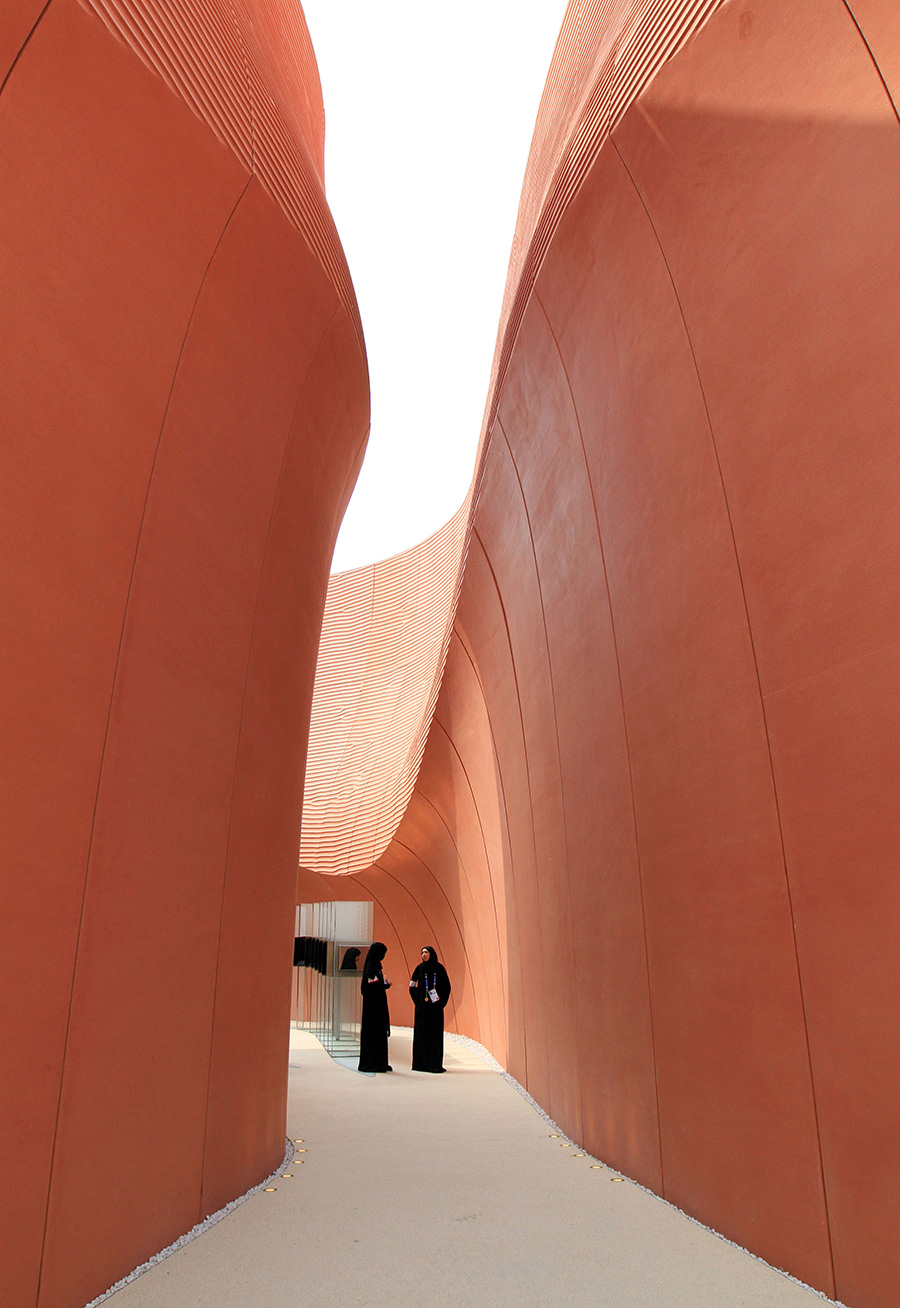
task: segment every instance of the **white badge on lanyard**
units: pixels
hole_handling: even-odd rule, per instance
[[[439,1003],[439,996],[436,987],[436,977],[435,975],[431,987],[427,989],[428,999],[435,1004]],[[427,985],[427,974],[426,976],[426,987]]]

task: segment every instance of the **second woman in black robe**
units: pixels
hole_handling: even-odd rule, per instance
[[[433,947],[424,947],[421,952],[423,961],[414,970],[410,983],[410,994],[415,1005],[415,1012],[412,1057],[412,1070],[435,1073],[444,1073],[443,1060],[444,1010],[451,992],[451,986],[447,972],[440,963]]]
[[[391,983],[385,980],[382,969],[382,961],[387,951],[386,946],[378,941],[370,946],[364,964],[361,984],[362,1002],[359,1071],[373,1073],[392,1071],[388,1061],[388,1039],[390,1032],[390,1019],[386,992]]]

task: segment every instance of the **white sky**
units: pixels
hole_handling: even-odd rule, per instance
[[[565,0],[457,0],[453,7],[403,0],[303,0],[320,71],[326,114],[326,192],[347,257],[359,303],[368,351],[372,401],[372,428],[365,462],[339,536],[332,567],[336,572],[386,558],[423,540],[452,516],[467,491],[474,465],[519,198],[536,113],[565,6]]]

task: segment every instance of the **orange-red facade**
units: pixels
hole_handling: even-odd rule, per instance
[[[471,491],[454,516],[435,533],[415,547],[389,559],[330,577],[319,648],[310,725],[299,856],[301,868],[329,875],[363,871],[384,852],[408,804],[420,766],[441,679],[457,596],[471,509]]]
[[[890,1308],[900,1299],[898,884],[900,721],[897,384],[900,18],[893,0],[756,0],[750,4],[620,2],[570,6],[538,125],[504,311],[468,556],[440,697],[416,787],[393,842],[373,867],[348,879],[300,872],[301,899],[371,896],[394,978],[433,942],[451,970],[455,1028],[482,1040],[568,1132],[604,1159],[749,1249],[851,1305]],[[0,980],[3,995],[0,1259],[10,1308],[75,1308],[267,1173],[282,1158],[291,928],[305,745],[330,549],[364,444],[369,402],[358,315],[321,189],[321,104],[308,37],[265,0],[224,7],[128,0],[14,2],[0,13],[0,129],[3,377],[4,591]],[[410,1019],[400,986],[393,1020]]]
[[[896,780],[900,768],[898,343],[900,227],[900,19],[892,2],[761,2],[720,6],[619,121],[554,227],[497,384],[474,531],[441,695],[414,796],[388,852],[357,881],[379,904],[376,932],[412,967],[418,946],[433,940],[452,972],[458,1029],[483,1040],[574,1139],[765,1259],[850,1304],[888,1307],[898,1302],[900,930]]]
[[[236,29],[228,6],[194,10],[186,31],[159,37],[194,91],[164,83],[141,32],[160,12],[139,4],[132,29],[72,0],[13,2],[0,14],[0,176],[2,398],[3,572],[0,983],[4,1015],[0,1051],[0,1258],[3,1308],[78,1307],[270,1172],[283,1157],[291,943],[306,735],[330,553],[368,431],[368,379],[356,314],[319,182],[322,126],[315,65],[279,71],[276,46],[250,48],[246,25],[264,32],[265,20],[248,0]],[[288,150],[275,127],[266,172],[269,86],[293,132]],[[234,53],[253,99],[232,104],[223,65]],[[209,107],[224,104],[231,117],[223,128]],[[253,146],[244,159],[237,128]]]

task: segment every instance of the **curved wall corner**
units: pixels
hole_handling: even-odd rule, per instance
[[[675,9],[664,0],[613,0],[601,9],[589,0],[570,0],[540,104],[519,207],[493,363],[487,407],[472,482],[461,508],[437,533],[413,549],[369,567],[331,577],[316,674],[299,865],[326,876],[362,872],[385,852],[412,794],[441,681],[493,422],[510,355],[535,278],[566,206],[629,104],[655,73],[694,34],[722,0],[680,0]],[[90,0],[95,4],[123,6],[130,0]]]
[[[329,577],[317,664],[310,726],[299,860],[301,867],[326,875],[341,875],[366,869],[385,851],[408,804],[420,764],[440,684],[460,581],[471,508],[471,491],[453,517],[435,533],[417,546],[387,560]]]
[[[253,172],[237,146],[89,8],[68,0],[37,6],[16,0],[0,19],[0,167],[2,463],[2,679],[0,988],[5,1008],[0,1053],[0,1239],[4,1308],[78,1308],[267,1173],[283,1158],[292,921],[304,762],[316,653],[334,537],[361,458],[369,420],[366,360],[315,164],[315,79],[306,104],[291,104],[297,85],[260,59],[250,80],[274,87],[296,132],[280,185]],[[223,101],[220,50],[209,7],[190,4],[180,67],[200,66],[212,100]],[[258,98],[233,110],[264,155]],[[177,10],[132,4],[139,17]],[[257,29],[249,3],[237,15]]]
[[[484,1041],[568,1133],[611,1164],[777,1266],[857,1308],[890,1308],[899,1301],[900,973],[900,813],[895,794],[900,761],[900,449],[896,430],[900,304],[900,26],[892,0],[723,4],[628,108],[559,216],[498,379],[471,544],[443,684],[416,788],[394,839],[376,866],[354,879],[377,899],[379,934],[409,962],[430,937],[449,965],[460,1029]]]

